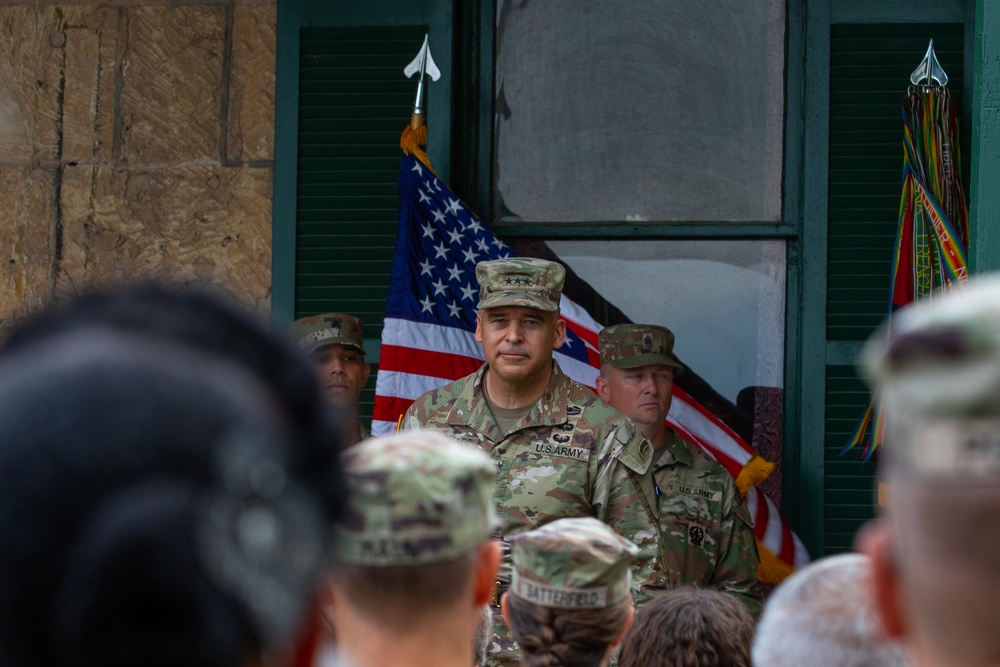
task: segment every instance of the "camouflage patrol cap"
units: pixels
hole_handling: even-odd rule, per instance
[[[511,538],[512,570],[510,592],[523,600],[540,606],[565,609],[589,609],[609,607],[626,598],[632,586],[629,567],[640,551],[633,543],[617,534],[606,524],[592,517],[557,519],[532,531],[519,534]]]
[[[968,480],[980,477],[1000,481],[1000,278],[996,275],[969,280],[966,287],[901,309],[892,315],[891,336],[883,330],[871,336],[862,352],[862,371],[872,386],[880,390],[887,418],[887,454],[895,469],[904,469],[922,476]]]
[[[361,319],[344,313],[331,312],[298,319],[289,326],[289,337],[291,341],[302,353],[307,355],[320,348],[328,345],[339,344],[346,345],[356,348],[364,354],[363,333],[363,323]]]
[[[623,369],[635,368],[653,364],[661,364],[679,368],[683,367],[673,358],[674,335],[670,330],[662,326],[639,324],[620,324],[604,328],[599,335],[599,344],[601,363]]]
[[[348,504],[343,520],[336,530],[335,559],[347,563],[372,566],[414,565],[451,560],[464,555],[488,538],[497,522],[494,495],[496,469],[491,459],[475,446],[464,445],[432,431],[418,430],[385,437],[366,440],[343,453],[349,488]]]
[[[565,278],[565,269],[560,263],[534,258],[511,258],[479,262],[476,267],[476,274],[480,287],[480,300],[476,308],[481,309],[503,306],[522,306],[547,311],[558,311],[561,294]]]

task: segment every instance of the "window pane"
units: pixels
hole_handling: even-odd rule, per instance
[[[779,240],[749,241],[546,241],[546,246],[574,273],[574,291],[583,307],[598,316],[605,325],[627,320],[666,326],[676,335],[675,354],[689,369],[674,383],[728,425],[767,459],[778,464],[782,459],[785,263],[785,243]],[[777,502],[780,495],[780,472],[774,472],[762,487]],[[586,283],[592,291],[580,287]]]
[[[736,403],[740,391],[753,386],[782,387],[784,347],[785,242],[780,240],[728,241],[547,241],[547,245],[569,268],[633,321],[669,327],[676,335],[675,354],[727,400]]]
[[[543,2],[499,1],[497,12],[496,103],[494,192],[495,218],[531,222],[623,221],[690,222],[779,222],[782,165],[784,0],[685,2],[547,0]]]

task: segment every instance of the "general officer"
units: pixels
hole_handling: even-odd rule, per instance
[[[358,417],[360,395],[367,382],[370,372],[370,364],[364,361],[363,320],[349,314],[332,312],[295,320],[289,327],[289,339],[310,361],[329,402],[341,412],[345,426],[344,443],[348,446],[355,444],[368,437],[369,433]]]
[[[605,328],[598,336],[602,367],[596,385],[600,397],[631,418],[653,445],[653,476],[659,495],[659,522],[661,534],[661,564],[672,588],[685,584],[709,586],[733,595],[745,603],[753,615],[759,614],[762,598],[756,576],[759,558],[750,515],[728,471],[666,425],[665,420],[671,406],[674,372],[681,366],[673,356],[674,335],[666,327],[640,324],[623,324]]]
[[[500,526],[498,535],[505,538],[561,518],[590,516],[602,520],[640,548],[636,569],[637,603],[663,588],[666,581],[658,569],[659,541],[654,490],[649,470],[653,454],[651,445],[626,417],[599,399],[591,390],[567,377],[553,358],[553,351],[563,344],[566,334],[565,323],[559,319],[559,301],[566,271],[559,263],[530,258],[485,261],[476,265],[480,291],[475,339],[482,344],[486,362],[477,372],[418,398],[403,417],[401,429],[430,428],[467,443],[477,445],[490,454],[497,466],[497,497]],[[516,646],[502,621],[496,620],[490,664],[517,664]],[[510,559],[504,559],[497,591],[502,593],[509,583]]]

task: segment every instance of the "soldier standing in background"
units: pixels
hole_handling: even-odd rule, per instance
[[[354,667],[469,667],[475,663],[474,644],[484,605],[491,599],[501,548],[490,537],[496,523],[494,496],[494,465],[484,453],[430,432],[416,432],[366,440],[344,452],[349,492],[345,518],[337,528],[331,573],[332,593],[330,608],[341,659]]]
[[[497,535],[505,538],[565,517],[594,517],[603,521],[640,548],[635,574],[637,604],[664,588],[665,580],[658,568],[659,542],[655,493],[649,471],[652,455],[652,446],[626,417],[596,397],[591,390],[567,377],[553,359],[553,351],[563,344],[567,329],[557,313],[566,270],[558,263],[530,258],[485,261],[476,265],[480,291],[475,337],[482,345],[486,362],[477,372],[418,398],[403,417],[401,429],[430,428],[487,451],[496,465],[496,494],[501,524]],[[492,665],[518,665],[516,647],[505,624],[497,619],[490,659]],[[497,586],[497,599],[509,584],[509,560],[505,560]]]
[[[671,406],[674,371],[682,366],[673,358],[674,335],[667,328],[652,325],[624,324],[606,328],[598,335],[602,368],[596,384],[599,396],[632,419],[653,445],[653,477],[658,495],[661,538],[661,564],[672,588],[687,584],[712,587],[733,595],[742,601],[755,616],[760,612],[762,597],[756,578],[759,559],[750,515],[729,472],[666,425],[665,420]]]
[[[341,412],[345,428],[344,441],[346,446],[351,446],[368,437],[368,431],[358,418],[359,399],[370,375],[370,364],[364,361],[363,324],[362,319],[343,313],[325,313],[296,320],[289,326],[289,339],[310,360],[327,398]]]

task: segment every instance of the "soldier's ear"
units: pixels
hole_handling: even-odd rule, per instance
[[[556,329],[556,335],[553,344],[553,349],[557,349],[561,347],[565,341],[566,337],[566,328],[565,321],[559,317],[557,312]]]
[[[476,341],[482,343],[483,341],[481,330],[482,313],[477,311],[476,318],[476,329],[475,327],[474,337]]]
[[[610,396],[609,387],[607,381],[602,375],[598,375],[595,380],[595,388],[599,397],[606,402],[609,402]]]
[[[363,380],[363,384],[367,384],[368,379],[370,374],[371,367],[369,362],[365,362],[363,366],[364,375]]]
[[[492,602],[496,589],[496,578],[501,559],[501,547],[497,541],[491,539],[479,546],[476,555],[478,560],[476,569],[475,592],[474,602],[476,606],[481,606]]]
[[[907,636],[904,606],[901,595],[898,567],[887,521],[878,519],[863,527],[856,540],[856,549],[870,556],[870,574],[873,602],[886,635],[891,638],[901,639]]]
[[[510,618],[508,597],[508,593],[504,592],[501,597],[500,601],[501,611],[502,615],[507,626],[509,628],[513,627]]]

